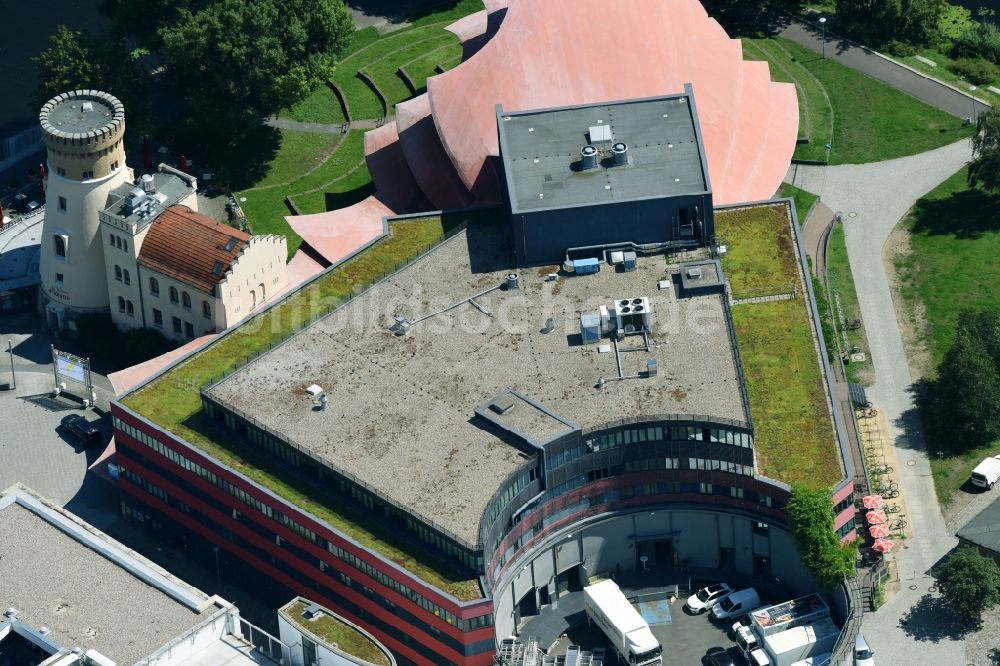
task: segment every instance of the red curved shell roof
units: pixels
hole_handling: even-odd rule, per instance
[[[683,92],[685,82],[693,85],[715,204],[771,198],[789,165],[797,134],[798,110],[794,86],[771,82],[767,63],[743,61],[740,40],[731,40],[696,0],[630,0],[621,3],[602,0],[510,0],[499,31],[478,53],[455,69],[428,79],[428,95],[434,122],[442,144],[465,186],[481,198],[494,198],[496,183],[489,157],[498,154],[495,104],[513,111],[647,97]],[[414,167],[411,154],[406,159]]]

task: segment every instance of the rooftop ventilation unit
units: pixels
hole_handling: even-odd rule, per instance
[[[519,289],[519,279],[517,273],[511,273],[506,276],[505,281],[505,288],[508,290]]]
[[[123,212],[126,217],[131,215],[141,209],[147,198],[143,189],[135,186],[123,200]]]
[[[688,267],[687,274],[688,279],[701,279],[703,276],[702,268],[699,266]]]
[[[612,147],[613,162],[614,166],[620,166],[627,165],[628,161],[628,145],[623,142],[617,142]]]
[[[388,329],[397,337],[405,336],[409,331],[411,324],[406,318],[399,314],[393,315],[394,322]]]
[[[613,139],[611,125],[599,124],[598,125],[590,126],[588,131],[590,143],[607,142],[611,142]]]
[[[651,322],[652,310],[648,298],[642,297],[641,298],[621,299],[615,302],[611,309],[611,318],[614,322],[617,329],[626,333],[646,331],[651,330]]]
[[[154,180],[152,174],[143,174],[140,180],[142,189],[144,193],[149,194],[153,194],[155,191]]]
[[[581,169],[586,170],[593,169],[597,167],[599,163],[599,156],[598,151],[593,145],[587,145],[581,148]]]

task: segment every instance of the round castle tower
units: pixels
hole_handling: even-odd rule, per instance
[[[43,141],[47,149],[48,167],[45,214],[41,244],[40,269],[43,295],[48,304],[46,318],[50,325],[62,328],[67,315],[106,311],[109,305],[103,242],[100,231],[99,212],[105,208],[110,190],[130,180],[126,166],[123,140],[125,127],[124,108],[120,101],[107,93],[93,90],[77,90],[56,96],[42,107],[39,116]]]

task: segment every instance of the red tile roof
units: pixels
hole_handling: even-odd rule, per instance
[[[187,206],[170,206],[155,219],[143,242],[138,259],[139,264],[185,283],[206,293],[214,293],[214,288],[249,241],[250,235],[191,210]]]

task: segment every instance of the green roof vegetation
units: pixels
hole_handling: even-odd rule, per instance
[[[755,447],[763,474],[790,484],[798,483],[829,488],[842,476],[833,425],[827,406],[826,388],[814,339],[811,316],[800,285],[795,238],[792,234],[789,208],[783,203],[716,211],[716,232],[725,239],[729,250],[723,265],[737,298],[742,294],[756,296],[786,294],[795,286],[798,295],[795,299],[732,305],[732,310],[739,349],[745,373],[751,412],[755,426]]]
[[[452,562],[399,536],[398,532],[372,524],[371,517],[352,510],[342,502],[323,502],[295,473],[285,472],[232,434],[214,426],[203,414],[199,389],[287,338],[350,297],[356,288],[373,283],[437,244],[446,234],[466,224],[472,218],[495,215],[492,211],[391,221],[389,235],[259,315],[123,399],[121,403],[309,513],[329,522],[332,526],[429,583],[466,602],[482,597],[475,575]]]
[[[305,602],[299,601],[290,606],[285,614],[287,618],[321,640],[329,646],[333,646],[345,653],[379,666],[390,666],[391,662],[374,641],[354,627],[329,614],[326,610],[313,620],[306,620],[302,614],[309,605]]]

